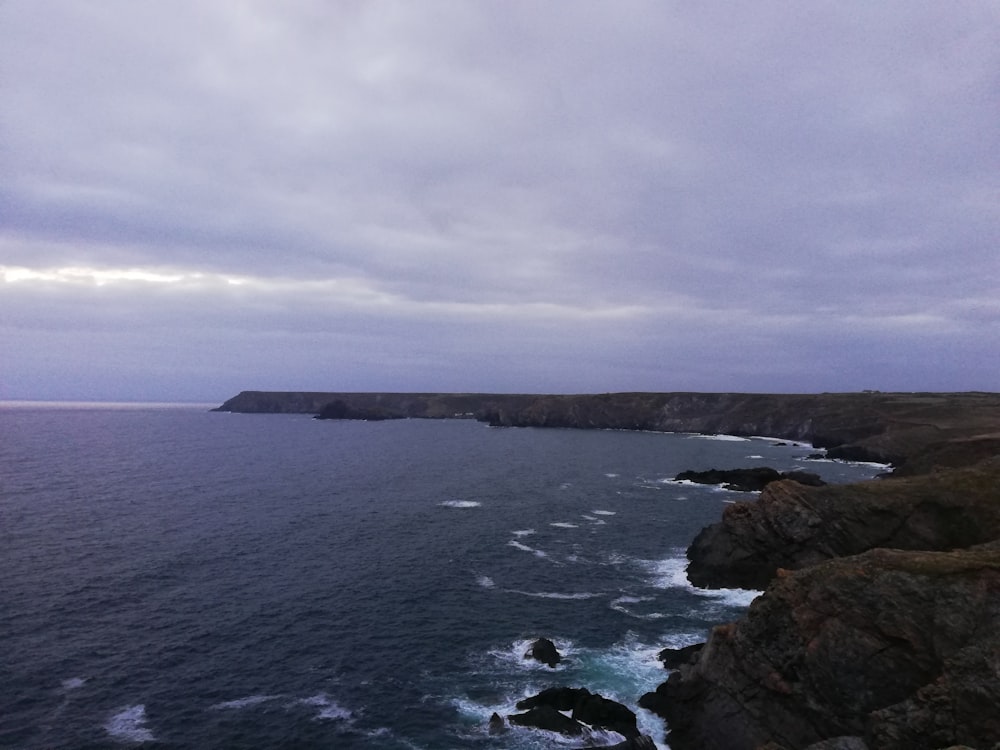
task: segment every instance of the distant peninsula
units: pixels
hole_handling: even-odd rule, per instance
[[[698,587],[766,589],[740,621],[713,627],[703,647],[661,655],[670,675],[656,690],[641,697],[638,704],[668,720],[668,741],[675,750],[937,750],[960,747],[987,750],[1000,746],[1000,452],[1000,394],[983,392],[768,394],[710,393],[621,393],[565,395],[270,392],[246,391],[225,402],[217,411],[308,414],[327,419],[465,418],[496,426],[640,430],[769,437],[808,442],[832,458],[890,463],[895,469],[885,478],[848,485],[808,486],[793,475],[771,477],[759,496],[727,505],[720,521],[703,529],[687,550],[689,580]],[[616,748],[648,747],[648,738],[631,738]]]
[[[388,419],[400,418],[475,419],[495,426],[638,430],[773,437],[806,442],[828,450],[829,457],[890,463],[905,472],[917,472],[930,465],[959,465],[1000,452],[1000,394],[976,392],[952,393],[891,393],[751,394],[743,393],[645,392],[566,395],[536,394],[243,391],[216,408],[216,412],[310,414],[323,418]]]

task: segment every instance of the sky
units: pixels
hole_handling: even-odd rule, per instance
[[[0,5],[0,399],[57,399],[222,401],[242,390],[497,392],[722,391],[772,392],[1000,390],[1000,3],[990,0],[641,1],[405,0],[1,0]]]

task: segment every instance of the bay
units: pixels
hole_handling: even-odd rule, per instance
[[[816,471],[832,482],[870,478],[879,467],[803,460],[811,449],[766,438],[748,440],[654,433],[493,428],[471,421],[320,422],[304,416],[224,414],[189,405],[5,405],[0,408],[0,632],[5,652],[0,675],[0,748],[67,748],[141,745],[151,748],[540,748],[553,746],[553,737],[522,728],[497,738],[486,731],[490,713],[512,714],[517,699],[554,685],[583,686],[631,706],[667,676],[654,658],[658,649],[702,640],[709,626],[739,617],[754,593],[694,590],[684,580],[684,549],[701,527],[717,520],[725,505],[745,495],[671,481],[680,470],[763,465]],[[554,639],[567,660],[554,670],[523,659],[528,643],[540,635]],[[639,709],[640,725],[664,747],[660,720]]]

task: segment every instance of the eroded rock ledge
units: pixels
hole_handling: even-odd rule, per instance
[[[856,554],[878,547],[917,550],[946,550],[970,546],[1000,538],[1000,458],[993,458],[972,467],[911,477],[882,479],[848,485],[806,486],[789,480],[767,484],[757,501],[741,502],[726,507],[721,521],[702,530],[688,549],[688,578],[696,586],[711,588],[735,587],[764,590],[779,568],[798,569],[832,558]]]
[[[716,627],[694,661],[679,668],[657,692],[645,697],[642,704],[659,712],[670,723],[669,741],[674,750],[749,750],[766,745],[796,750],[835,737],[853,737],[855,746],[883,750],[928,750],[962,744],[986,750],[1000,739],[1000,631],[1000,542],[948,553],[877,550],[778,575],[764,596],[758,598],[740,622]]]

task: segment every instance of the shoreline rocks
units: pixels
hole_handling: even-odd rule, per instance
[[[688,579],[699,587],[764,589],[780,568],[799,569],[832,558],[853,555],[878,547],[914,550],[945,550],[967,547],[1000,538],[1000,456],[971,467],[911,477],[892,477],[853,484],[810,487],[784,480],[767,485],[757,500],[726,506],[721,521],[703,529],[688,547]]]
[[[750,468],[728,469],[720,470],[715,468],[704,471],[687,470],[676,475],[675,481],[689,481],[701,484],[720,485],[728,489],[745,492],[759,492],[772,482],[788,479],[809,486],[822,486],[826,484],[817,474],[798,470],[786,472],[780,472],[770,467],[754,467]]]
[[[854,737],[879,750],[931,750],[957,744],[986,748],[1000,741],[1000,634],[996,627],[1000,613],[1000,541],[970,549],[945,552],[879,550],[833,560],[795,572],[782,571],[763,596],[753,602],[744,620],[714,628],[706,645],[693,662],[681,665],[644,704],[665,718],[670,728],[669,741],[674,750],[752,750],[769,742],[794,750],[835,738]]]

